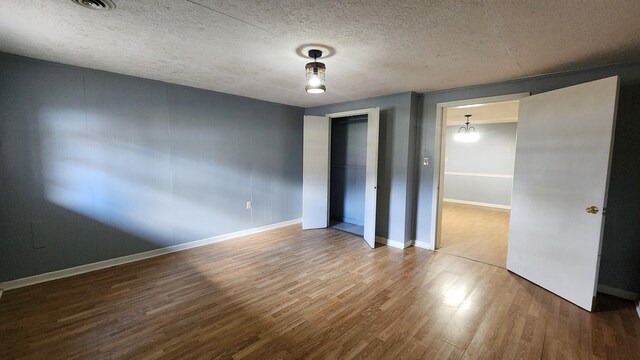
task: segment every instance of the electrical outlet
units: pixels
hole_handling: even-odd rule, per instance
[[[429,159],[428,157],[424,157],[423,160],[423,164],[424,166],[428,166],[429,164]]]
[[[246,209],[251,209],[252,207],[252,202],[253,201],[249,200],[247,201],[246,202]]]

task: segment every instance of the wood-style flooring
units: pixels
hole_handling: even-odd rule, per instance
[[[510,210],[446,202],[443,202],[441,238],[441,247],[437,250],[498,266],[505,267],[506,263]]]
[[[640,352],[640,323],[632,303],[612,298],[601,298],[599,312],[589,313],[501,268],[442,253],[412,247],[403,250],[382,246],[371,250],[360,237],[332,229],[302,231],[298,225],[59,280],[6,292],[0,301],[0,359],[352,359],[637,359]]]

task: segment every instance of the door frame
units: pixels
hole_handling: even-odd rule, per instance
[[[435,132],[433,162],[434,166],[433,175],[432,203],[431,212],[431,224],[429,242],[426,247],[428,250],[435,250],[439,248],[441,244],[440,234],[442,217],[442,206],[444,194],[440,189],[444,190],[444,165],[446,130],[446,126],[444,123],[444,108],[468,105],[473,105],[481,103],[492,103],[519,100],[531,95],[530,92],[523,92],[504,95],[468,99],[437,103],[436,112],[436,127]]]
[[[378,124],[379,122],[380,107],[372,107],[370,108],[359,109],[325,114],[325,117],[329,118],[329,131],[331,135],[332,121],[334,118],[338,118],[354,116],[361,115],[367,115],[367,121],[369,121],[371,113],[377,112],[378,116]],[[377,216],[374,216],[375,220],[373,226],[373,237],[372,244],[368,244],[372,247],[375,247],[375,230],[377,222]],[[331,161],[329,158],[329,176],[331,176]],[[331,144],[332,140],[330,134],[329,139],[329,147],[331,150]],[[327,207],[329,212],[330,206],[330,195],[329,197]],[[367,152],[370,145],[368,140],[367,143]],[[365,203],[365,222],[366,220],[366,207]],[[330,184],[329,186],[329,196],[331,191]],[[378,170],[376,165],[376,179]],[[367,233],[367,230],[365,226],[364,232]],[[363,234],[363,238],[366,240],[365,236]],[[377,190],[377,183],[375,187]],[[365,200],[366,198],[366,191],[365,193]],[[327,218],[329,222],[329,215]],[[379,142],[379,137],[377,141]]]

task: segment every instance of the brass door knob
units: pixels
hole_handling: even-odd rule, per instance
[[[599,211],[598,207],[594,206],[589,206],[591,207],[586,208],[586,212],[590,214],[597,214]]]

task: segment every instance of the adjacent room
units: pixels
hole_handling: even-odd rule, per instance
[[[460,105],[443,109],[443,129],[444,167],[440,185],[442,198],[440,202],[441,219],[439,225],[441,227],[438,250],[444,252],[502,267],[506,265],[510,207],[515,158],[518,106],[519,100],[513,100],[496,103]]]
[[[638,359],[640,344],[640,145],[637,140],[640,129],[640,1],[520,1],[516,2],[171,0],[4,0],[0,2],[0,359]]]

